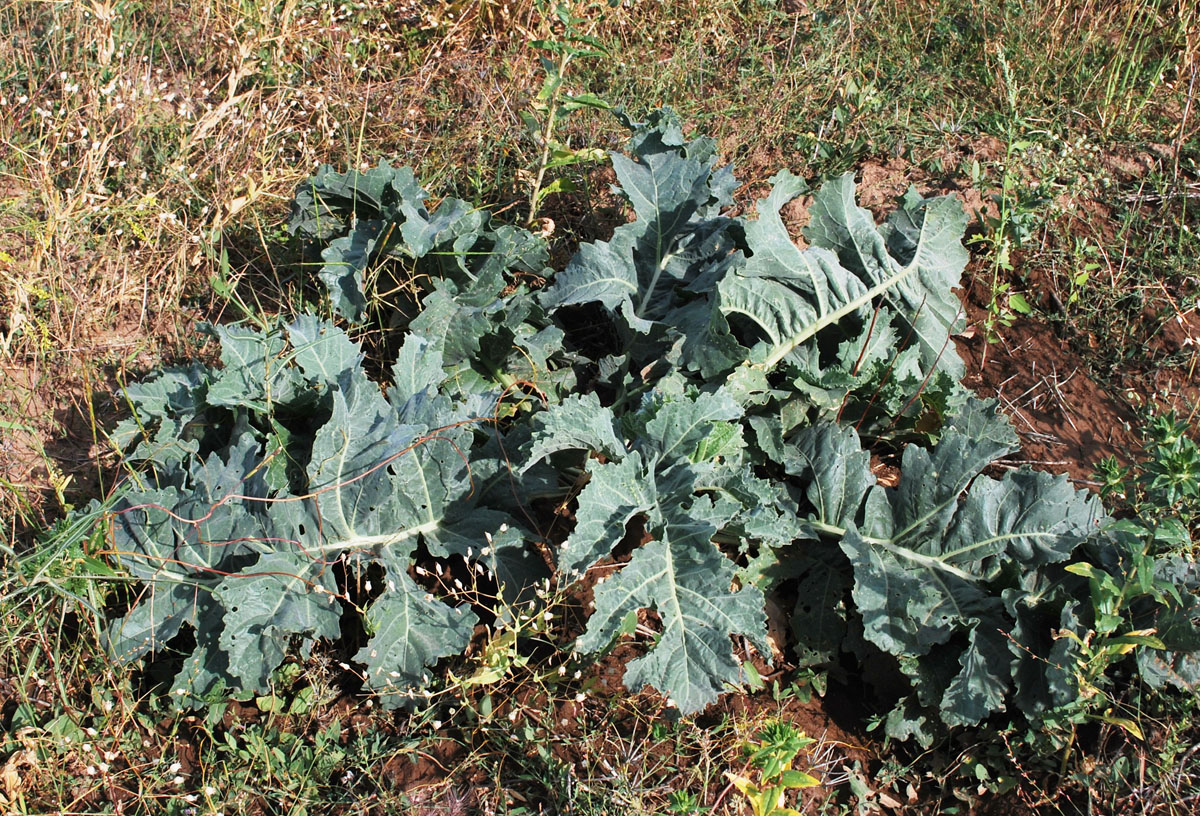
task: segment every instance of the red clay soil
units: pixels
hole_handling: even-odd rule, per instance
[[[971,336],[956,338],[957,347],[968,368],[963,383],[981,396],[997,398],[1003,411],[1010,416],[1022,443],[1021,456],[1008,459],[1006,465],[1026,464],[1055,473],[1066,473],[1078,483],[1089,484],[1097,461],[1111,455],[1126,463],[1141,444],[1134,429],[1138,421],[1131,408],[1089,377],[1085,363],[1045,322],[1023,316],[1010,327],[999,329],[1000,341],[989,344],[983,326],[983,310],[968,301],[966,307],[975,329]]]

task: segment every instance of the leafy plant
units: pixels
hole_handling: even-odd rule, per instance
[[[546,78],[532,105],[533,111],[521,111],[522,122],[540,153],[538,166],[530,181],[529,212],[526,226],[532,227],[545,197],[553,193],[574,191],[578,188],[570,178],[561,176],[546,184],[547,171],[582,163],[603,161],[605,153],[595,148],[574,149],[555,137],[555,128],[576,111],[585,108],[608,110],[611,106],[593,93],[569,94],[563,89],[568,65],[575,59],[591,59],[609,56],[601,41],[579,29],[586,20],[575,16],[567,5],[560,4],[554,7],[553,17],[564,29],[560,38],[535,40],[532,46],[551,55],[540,60]]]
[[[730,773],[725,774],[734,786],[746,797],[754,816],[798,816],[799,811],[784,805],[789,791],[817,786],[821,784],[817,778],[792,768],[795,759],[800,752],[817,741],[806,736],[787,723],[780,721],[769,724],[757,736],[758,744],[745,746],[751,765],[760,771],[758,783],[746,777]]]
[[[1029,241],[1036,226],[1039,211],[1046,203],[1036,192],[1027,188],[1017,163],[1020,154],[1032,146],[1031,142],[1018,138],[1020,110],[1014,79],[1003,49],[997,48],[997,60],[1001,70],[1010,120],[1006,123],[1007,137],[1005,157],[999,168],[1001,175],[999,191],[991,197],[998,211],[996,216],[979,213],[983,233],[974,240],[984,246],[990,256],[991,280],[985,327],[989,344],[999,340],[996,327],[1010,327],[1018,316],[1032,314],[1032,307],[1021,292],[1013,291],[1011,282],[1001,280],[1001,273],[1012,273],[1011,252]],[[971,182],[978,187],[983,176],[978,162],[973,162],[971,169]]]
[[[385,390],[368,378],[359,348],[340,328],[311,315],[264,328],[213,326],[223,365],[173,368],[128,391],[135,415],[114,433],[133,473],[112,515],[111,553],[144,588],[136,603],[110,627],[112,651],[128,661],[165,648],[187,627],[196,641],[171,689],[181,703],[262,691],[289,650],[365,630],[349,643],[367,688],[397,706],[430,689],[433,665],[463,651],[479,621],[542,613],[541,599],[582,580],[593,595],[585,626],[572,648],[581,656],[600,654],[621,638],[650,636],[623,675],[630,689],[652,686],[683,714],[700,710],[746,677],[734,637],[767,655],[764,593],[794,589],[795,655],[802,669],[835,669],[844,653],[883,659],[909,686],[885,721],[888,735],[928,742],[945,726],[974,724],[1013,705],[1032,717],[1078,697],[1079,644],[1101,625],[1078,564],[1118,570],[1123,556],[1097,500],[1056,477],[1024,469],[991,478],[984,469],[1017,447],[1015,434],[993,404],[971,399],[956,382],[964,369],[950,338],[963,324],[955,289],[967,257],[960,240],[967,220],[956,199],[906,194],[882,226],[855,204],[852,177],[834,179],[816,192],[804,250],[787,233],[778,211],[807,186],[786,171],[777,175],[754,220],[725,215],[737,182],[709,139],[686,140],[674,115],[660,111],[633,128],[629,155],[610,155],[617,179],[636,217],[605,241],[585,245],[541,292],[526,288],[531,270],[551,278],[540,239],[447,200],[431,212],[410,171],[388,167],[343,175],[324,169],[296,194],[293,231],[328,243],[321,275],[347,318],[365,317],[372,259],[403,259],[413,284],[395,304],[376,293],[377,313],[404,338]],[[1112,614],[1168,619],[1123,630],[1157,627],[1165,661],[1189,661],[1196,635],[1191,607],[1154,595]],[[872,451],[895,457],[901,431],[917,442],[902,448],[898,487],[877,484]],[[513,658],[512,642],[489,639],[497,672]],[[486,592],[465,592],[455,570],[491,581]]]
[[[370,171],[339,173],[325,165],[296,192],[287,231],[320,247],[319,278],[327,285],[333,312],[357,324],[367,320],[369,300],[411,316],[418,312],[431,287],[453,287],[475,291],[478,300],[492,283],[502,282],[502,273],[540,275],[547,256],[544,242],[525,231],[504,224],[492,229],[490,215],[458,199],[444,199],[434,215],[426,208],[427,192],[418,184],[410,168],[393,168],[385,161]]]
[[[1169,412],[1154,417],[1143,429],[1146,436],[1142,457],[1132,465],[1122,465],[1113,457],[1102,459],[1097,465],[1097,476],[1102,483],[1101,494],[1120,498],[1129,504],[1139,519],[1156,526],[1154,540],[1165,545],[1160,551],[1181,553],[1190,551],[1191,541],[1188,529],[1189,523],[1194,524],[1200,511],[1200,448],[1192,437],[1190,424]]]

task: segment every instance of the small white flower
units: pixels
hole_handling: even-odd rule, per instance
[[[96,775],[97,771],[94,766],[89,765],[86,769],[86,774],[90,776]]]
[[[217,791],[214,787],[206,785],[204,789],[204,795],[211,797],[217,793]]]
[[[180,762],[173,762],[168,769],[170,773],[176,773],[181,770],[182,766]]]
[[[180,786],[184,784],[184,777],[176,775],[172,780],[172,785],[176,786],[176,787]]]

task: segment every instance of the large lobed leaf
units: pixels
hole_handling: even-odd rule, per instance
[[[221,331],[225,368],[205,379],[223,383],[263,373],[259,354],[267,354],[285,373],[277,400],[267,401],[253,391],[233,405],[235,424],[225,440],[212,436],[182,459],[173,454],[158,475],[159,486],[129,490],[114,516],[114,547],[123,564],[146,585],[139,602],[109,630],[112,651],[126,661],[163,648],[188,624],[196,631],[197,646],[175,681],[174,694],[183,702],[196,702],[226,691],[263,691],[295,639],[308,642],[339,637],[345,597],[335,579],[335,562],[347,557],[384,566],[385,590],[364,609],[364,624],[373,636],[359,654],[368,686],[386,692],[389,704],[405,700],[404,692],[422,685],[426,666],[463,649],[476,617],[469,609],[447,606],[406,574],[419,541],[446,556],[469,534],[482,551],[488,528],[497,529],[507,517],[501,513],[472,511],[469,457],[473,441],[450,400],[435,394],[444,374],[439,366],[411,372],[403,405],[389,403],[362,370],[360,351],[339,329],[306,316],[284,334],[261,335],[247,329]],[[314,392],[320,395],[323,417],[304,452],[304,476],[297,491],[267,482],[266,459],[290,453],[271,450],[272,409],[284,414],[295,403],[312,410]],[[198,387],[190,402],[173,396],[175,403],[195,406],[197,420],[231,408],[225,395],[212,405],[213,388]],[[159,410],[158,391],[146,399],[151,412]]]

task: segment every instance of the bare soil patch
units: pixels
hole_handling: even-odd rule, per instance
[[[1125,464],[1139,445],[1134,411],[1090,377],[1085,361],[1055,334],[1052,326],[1033,318],[1022,318],[1000,332],[1000,341],[990,344],[982,327],[984,309],[968,300],[967,309],[976,328],[971,337],[956,338],[957,347],[969,370],[964,383],[982,396],[996,398],[1011,419],[1022,443],[1022,457],[1011,464],[1027,464],[1056,473],[1065,473],[1078,483],[1088,483],[1099,459],[1114,456]]]

